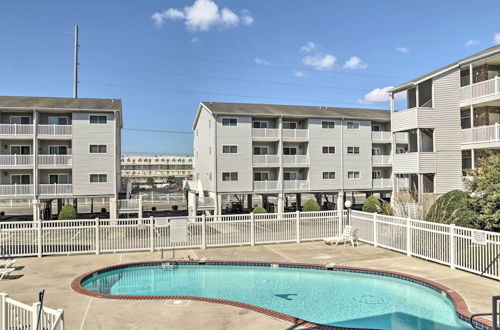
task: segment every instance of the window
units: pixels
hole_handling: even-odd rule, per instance
[[[223,148],[223,153],[233,153],[233,154],[237,153],[237,146],[235,145],[224,145]]]
[[[238,172],[223,172],[222,175],[222,181],[238,181]]]
[[[69,178],[68,174],[49,174],[49,183],[52,184],[68,184],[69,182]]]
[[[298,174],[295,172],[284,172],[284,177],[283,175],[284,180],[297,180],[298,178]]]
[[[68,117],[63,117],[49,116],[48,119],[48,124],[51,125],[68,125]]]
[[[68,154],[68,147],[66,146],[62,146],[52,145],[50,146],[49,147],[49,154],[54,155],[63,155]]]
[[[372,131],[381,131],[381,126],[379,125],[374,125],[376,124],[372,125]]]
[[[347,153],[350,154],[359,154],[359,149],[360,151],[359,147],[347,147]]]
[[[91,125],[92,124],[107,124],[107,116],[105,115],[90,115],[89,117]]]
[[[10,123],[13,124],[30,124],[31,122],[31,117],[27,116],[10,116]]]
[[[372,155],[381,155],[381,149],[377,147],[378,148],[372,148]]]
[[[358,122],[347,122],[347,129],[349,129],[356,130],[360,128],[360,123]]]
[[[253,124],[253,128],[268,128],[268,122],[262,121],[254,121]]]
[[[13,155],[30,155],[31,153],[31,146],[28,145],[24,146],[17,146],[11,145],[10,148],[10,154]]]
[[[89,147],[89,152],[92,153],[98,153],[103,154],[107,153],[107,145],[95,145],[91,144]]]
[[[11,175],[11,184],[31,184],[31,175],[27,174],[14,174],[16,175]]]
[[[322,121],[322,128],[326,129],[327,128],[331,129],[335,128],[335,122],[333,121]]]
[[[295,122],[283,122],[283,129],[297,129],[297,123]]]
[[[358,171],[348,171],[348,179],[359,179],[360,177],[360,172]]]
[[[296,155],[297,153],[297,148],[295,147],[284,147],[283,150],[283,154],[286,155]]]
[[[268,181],[269,179],[269,173],[267,172],[255,172],[254,175],[254,181]]]
[[[402,154],[407,152],[407,148],[402,147],[398,147],[397,149],[396,147],[396,153],[398,154]]]
[[[335,147],[333,146],[323,146],[322,149],[322,153],[325,154],[335,154]]]
[[[254,152],[254,155],[267,155],[268,153],[268,147],[255,147],[253,148]]]
[[[90,182],[93,183],[103,183],[107,182],[107,174],[90,174]]]
[[[237,126],[237,119],[235,118],[222,118],[222,126]]]
[[[323,179],[335,179],[335,172],[323,172]]]
[[[381,179],[382,177],[382,171],[380,170],[373,170],[372,173],[372,179]]]

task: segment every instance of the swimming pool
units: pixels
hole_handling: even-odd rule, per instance
[[[185,299],[189,297],[200,297],[218,299],[214,302],[226,303],[230,301],[257,306],[277,312],[275,316],[285,315],[319,324],[343,327],[387,329],[473,329],[468,325],[459,319],[451,300],[440,290],[429,285],[394,274],[355,269],[339,268],[332,272],[321,266],[305,266],[286,264],[213,262],[201,265],[197,263],[180,263],[173,266],[155,262],[112,267],[84,275],[76,280],[77,286],[81,286],[80,292],[105,297],[135,298],[139,296],[147,298],[169,297],[176,299]]]

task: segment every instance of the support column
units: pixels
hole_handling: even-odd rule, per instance
[[[110,196],[109,201],[110,219],[116,219],[118,218],[117,209],[117,202],[116,198]],[[141,215],[142,214],[139,214],[139,218]]]
[[[190,191],[189,193],[188,191],[188,216],[191,217],[195,217],[197,213],[197,207],[198,197],[196,193]]]
[[[470,125],[471,129],[474,128],[474,106],[472,105],[470,105]]]
[[[57,213],[59,216],[60,211],[61,212],[63,205],[62,199],[60,198],[56,200],[57,202]]]
[[[266,209],[267,211],[268,201],[267,196],[265,195],[261,195],[262,199],[262,207]]]
[[[301,193],[296,193],[296,202],[297,210],[300,211],[302,210],[301,205],[302,204],[301,201]]]
[[[337,194],[337,211],[340,213],[342,213],[344,209],[344,193],[345,192],[341,191]]]
[[[280,214],[284,213],[284,194],[279,192],[278,197],[277,213]]]
[[[247,197],[247,207],[251,212],[253,209],[253,202],[252,200],[253,196],[252,194],[248,194]]]
[[[417,174],[418,178],[418,203],[421,204],[423,203],[423,174],[419,174],[421,173]]]
[[[475,163],[475,149],[471,149],[471,168],[474,169],[476,168]]]
[[[216,201],[217,199],[216,208],[216,213],[217,215],[221,215],[222,213],[222,194],[216,194]]]
[[[39,213],[40,215],[40,211],[39,204],[40,206],[39,200],[35,199],[32,200],[32,205],[33,221],[38,221],[40,218]]]
[[[76,199],[73,199],[73,205],[77,214],[78,214],[78,199],[74,198]]]

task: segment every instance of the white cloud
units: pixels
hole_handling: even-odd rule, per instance
[[[371,91],[364,96],[363,99],[359,99],[357,103],[364,104],[368,104],[384,102],[388,102],[390,98],[389,99],[388,91],[394,87],[392,86],[386,86],[388,87],[380,88],[376,88]],[[402,100],[406,98],[406,97],[405,93],[398,93],[396,94],[395,95],[395,100]]]
[[[494,36],[494,44],[500,44],[500,33],[495,33]]]
[[[335,63],[337,59],[336,57],[330,54],[319,54],[315,55],[309,55],[303,58],[303,63],[308,66],[310,66],[319,71],[324,71],[331,70],[334,66]]]
[[[294,71],[293,74],[295,77],[305,77],[306,75],[307,74],[303,71]]]
[[[408,47],[404,46],[400,47],[397,47],[396,50],[402,53],[406,53],[410,52],[410,49]]]
[[[191,39],[191,42],[194,43],[198,43],[200,40],[196,37],[195,37]]]
[[[368,65],[362,61],[359,57],[355,56],[354,56],[347,60],[343,66],[343,68],[352,69],[363,69],[368,67]]]
[[[196,0],[191,6],[187,6],[182,9],[170,8],[162,12],[157,12],[152,15],[152,18],[156,25],[160,27],[168,20],[174,21],[179,20],[183,20],[187,28],[194,31],[207,31],[216,26],[223,28],[233,28],[239,25],[241,20],[243,25],[251,25],[254,21],[254,20],[249,11],[245,9],[241,11],[241,16],[239,16],[234,12],[228,8],[222,8],[220,11],[217,4],[212,0]]]
[[[471,39],[470,41],[469,39],[465,45],[466,46],[472,46],[477,45],[481,42],[479,40],[475,40]]]
[[[257,56],[254,60],[255,63],[259,65],[270,65],[270,62],[264,59],[258,57]]]
[[[315,49],[317,48],[317,46],[314,42],[310,41],[308,42],[300,48],[300,51],[305,52],[310,52]]]

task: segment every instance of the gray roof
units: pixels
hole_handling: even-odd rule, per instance
[[[106,99],[84,98],[74,98],[52,97],[37,97],[15,96],[0,96],[0,108],[30,108],[62,110],[64,109],[73,110],[113,110],[122,111],[122,104],[120,99]]]
[[[236,115],[259,116],[285,116],[296,117],[319,118],[339,118],[364,120],[385,121],[390,121],[390,111],[373,109],[357,108],[324,107],[316,106],[283,105],[265,104],[239,103],[203,102],[202,102],[201,105],[205,106],[213,115]],[[199,110],[194,125],[195,127],[199,114]]]
[[[491,54],[491,53],[500,52],[500,45],[496,45],[488,48],[469,56],[454,62],[445,66],[441,67],[426,74],[422,75],[403,84],[397,86],[389,91],[394,91],[398,90],[407,85],[410,85],[414,83],[422,80],[428,77],[430,77],[442,71],[446,71],[447,70],[465,63],[472,60],[475,60],[483,56],[487,56]]]

